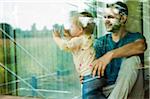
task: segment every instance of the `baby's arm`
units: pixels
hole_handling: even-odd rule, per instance
[[[78,49],[81,45],[82,41],[82,37],[74,37],[69,40],[70,41],[64,40],[61,38],[59,33],[58,32],[54,32],[56,33],[53,33],[53,38],[56,43],[59,47],[60,49],[73,51],[75,49],[78,47]]]
[[[61,47],[65,44],[62,43],[64,43],[62,39],[61,38],[60,34],[58,32],[54,32],[53,34],[53,38],[56,43],[59,47],[61,49],[63,48]]]

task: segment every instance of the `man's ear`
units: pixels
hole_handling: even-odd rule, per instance
[[[125,24],[127,20],[127,16],[126,15],[122,15],[121,18],[121,23]]]

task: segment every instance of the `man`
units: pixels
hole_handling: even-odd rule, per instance
[[[117,2],[115,3],[107,6],[104,17],[105,25],[108,32],[111,32],[111,34],[106,34],[105,36],[98,38],[94,45],[94,47],[96,51],[96,58],[98,59],[93,62],[93,73],[92,71],[93,77],[97,74],[100,78],[104,76],[106,80],[107,84],[107,86],[110,86],[110,89],[113,88],[108,98],[109,99],[126,99],[134,84],[136,80],[138,73],[138,68],[140,65],[140,61],[138,56],[136,55],[140,54],[144,53],[144,52],[146,48],[146,43],[144,37],[139,33],[131,33],[127,31],[126,32],[125,26],[126,20],[127,22],[128,10],[127,5],[121,2]],[[81,79],[82,81],[82,76]]]

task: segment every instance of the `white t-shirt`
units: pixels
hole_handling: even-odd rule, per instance
[[[92,65],[90,64],[94,61],[95,57],[95,52],[93,47],[92,46],[93,42],[93,38],[91,36],[83,35],[79,37],[75,37],[70,40],[63,40],[61,41],[63,42],[59,43],[59,47],[64,50],[70,50],[72,52],[73,58],[74,63],[77,71],[79,74],[80,75],[85,76],[91,74],[92,70]]]

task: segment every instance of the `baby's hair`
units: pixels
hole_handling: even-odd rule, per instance
[[[96,25],[94,21],[94,18],[91,13],[87,12],[83,12],[79,13],[73,14],[71,19],[73,22],[73,23],[82,28],[83,28],[83,30],[84,34],[90,35],[88,34],[93,34],[94,30],[96,27]],[[83,22],[84,20],[87,22]],[[88,19],[86,20],[84,19]],[[81,18],[83,19],[80,19]]]
[[[80,12],[82,13],[78,13],[84,16],[85,17],[92,17],[93,18],[92,14],[88,12]]]
[[[93,34],[94,30],[96,27],[96,25],[94,21],[94,18],[91,13],[87,12],[82,12],[80,13],[81,17],[84,17],[91,18],[91,19],[87,24],[84,28],[83,26],[83,30],[85,34]]]

